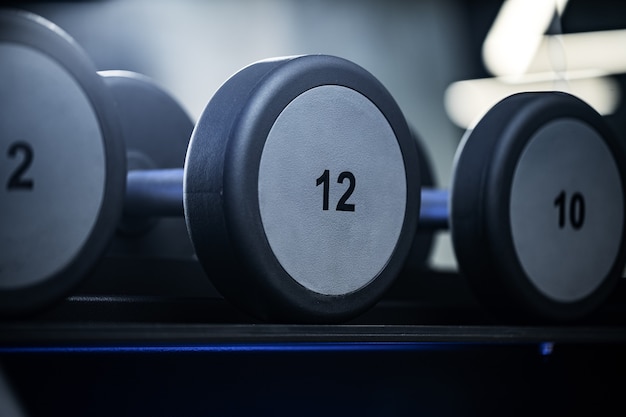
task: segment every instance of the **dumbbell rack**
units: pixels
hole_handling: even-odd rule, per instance
[[[418,280],[414,271],[405,271],[386,297],[367,313],[347,323],[310,325],[266,323],[239,312],[220,297],[195,261],[155,260],[149,264],[123,259],[106,259],[91,277],[69,298],[34,317],[0,322],[0,362],[26,407],[34,416],[60,410],[66,415],[111,414],[122,408],[141,414],[195,415],[199,412],[217,414],[238,409],[248,414],[297,413],[307,403],[307,413],[320,415],[330,407],[348,414],[429,412],[444,415],[471,412],[490,413],[514,406],[516,410],[545,414],[557,412],[613,410],[624,384],[618,379],[626,370],[626,287],[622,282],[610,302],[597,313],[581,322],[567,324],[513,323],[488,316],[474,300],[462,276],[454,272],[422,271]]]

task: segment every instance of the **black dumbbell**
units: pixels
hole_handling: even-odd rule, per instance
[[[0,13],[0,70],[10,86],[3,106],[2,141],[12,163],[3,165],[2,179],[10,184],[3,189],[3,249],[0,259],[0,309],[5,313],[29,312],[60,297],[84,277],[103,254],[125,210],[125,228],[134,229],[130,218],[180,214],[183,201],[185,218],[197,256],[217,288],[235,304],[261,318],[285,321],[336,321],[348,319],[371,307],[383,294],[403,265],[415,234],[420,202],[417,151],[400,109],[384,87],[370,73],[343,59],[322,55],[281,58],[254,63],[235,74],[214,95],[195,126],[187,152],[184,170],[127,171],[125,151],[113,96],[82,51],[62,30],[38,17],[17,11]]]
[[[422,194],[422,211],[419,228],[425,232],[449,228],[459,268],[482,303],[508,318],[563,321],[583,318],[603,304],[622,275],[626,254],[624,208],[626,161],[622,144],[599,114],[583,101],[569,94],[556,92],[536,92],[512,95],[495,105],[463,139],[456,153],[451,190],[425,190]]]

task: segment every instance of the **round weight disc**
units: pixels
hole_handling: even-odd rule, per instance
[[[195,124],[180,104],[166,91],[150,78],[144,75],[128,71],[99,71],[114,97],[127,150],[127,170],[183,168],[187,146]],[[139,218],[132,218],[125,215],[118,228],[118,232],[108,253],[113,256],[140,256],[144,258],[179,258],[188,259],[195,255],[189,239],[184,219],[180,217],[147,218],[143,216]],[[183,209],[181,194],[180,207],[181,214]]]
[[[114,97],[128,156],[128,170],[158,168],[183,168],[187,146],[194,126],[193,121],[178,101],[150,78],[144,75],[130,71],[111,70],[99,72]]]
[[[418,271],[426,267],[431,253],[435,236],[435,231],[420,229],[418,224],[418,230],[416,235],[405,267],[411,271]],[[418,152],[421,182],[421,188],[433,188],[436,186],[435,175],[430,158],[423,145],[421,138],[413,131],[414,140],[418,148]]]
[[[524,93],[507,98],[494,107],[464,139],[457,156],[452,191],[452,229],[453,241],[460,267],[485,303],[508,313],[543,319],[564,320],[581,318],[596,309],[608,296],[622,273],[625,261],[624,180],[624,151],[600,115],[579,99],[564,93]]]
[[[263,318],[287,321],[337,321],[353,317],[374,304],[391,283],[402,267],[411,245],[419,211],[419,164],[415,145],[401,112],[387,91],[373,76],[354,64],[335,57],[317,55],[266,61],[249,66],[228,80],[207,106],[193,134],[186,162],[185,209],[190,233],[199,257],[218,288],[241,307]],[[226,258],[237,266],[229,275],[216,273]],[[228,251],[216,249],[212,239],[232,245]],[[207,210],[219,220],[209,225]]]
[[[51,23],[31,14],[11,11],[0,11],[0,77],[3,81],[0,96],[0,157],[4,161],[0,165],[0,204],[2,211],[0,218],[0,313],[10,314],[34,311],[63,295],[87,273],[103,252],[119,217],[124,187],[124,154],[112,110],[112,99],[88,58],[67,35]]]

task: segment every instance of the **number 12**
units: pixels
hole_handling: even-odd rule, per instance
[[[337,183],[342,183],[347,179],[349,183],[347,189],[339,200],[336,207],[336,211],[348,211],[355,212],[355,204],[346,203],[347,201],[354,191],[356,184],[355,176],[350,171],[342,171],[337,178]],[[329,210],[330,177],[330,172],[327,168],[316,181],[316,186],[323,185],[323,199],[322,210]]]

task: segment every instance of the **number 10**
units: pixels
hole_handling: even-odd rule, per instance
[[[568,216],[569,218],[569,222],[574,229],[577,230],[581,229],[584,223],[585,217],[585,201],[583,195],[576,191],[571,197],[569,201],[569,213],[566,213],[567,199],[566,191],[561,191],[554,201],[554,205],[558,210],[558,220],[559,228],[561,229],[565,227]]]

